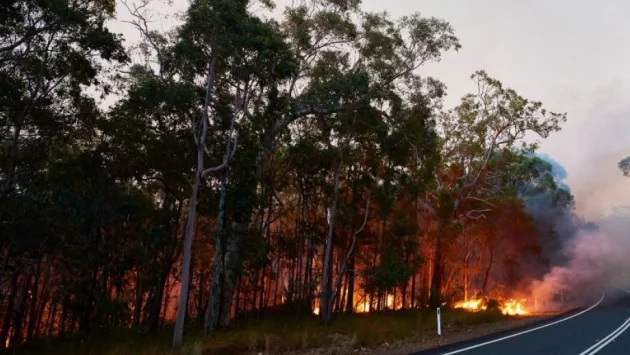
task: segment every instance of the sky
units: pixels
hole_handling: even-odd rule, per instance
[[[363,9],[367,11],[387,11],[393,18],[419,11],[423,16],[443,18],[451,23],[462,45],[459,52],[446,53],[440,62],[426,65],[420,69],[420,74],[438,78],[448,86],[448,95],[445,107],[454,107],[463,95],[475,89],[469,76],[476,70],[483,69],[527,98],[541,102],[550,111],[567,113],[568,119],[562,130],[541,141],[540,152],[548,154],[566,169],[568,176],[566,180],[576,198],[577,213],[589,219],[596,219],[612,212],[616,208],[630,205],[630,178],[624,178],[617,167],[617,162],[630,154],[630,62],[630,22],[626,19],[630,10],[630,2],[621,0],[608,0],[604,2],[581,0],[531,0],[527,1],[509,0],[363,0]],[[186,8],[186,1],[175,0],[171,8],[162,5],[155,13],[155,28],[167,29],[174,18],[166,19],[158,14]],[[110,23],[112,30],[123,34],[129,43],[138,38],[133,30],[118,21]],[[292,0],[275,0],[280,9]],[[119,17],[124,19],[125,8],[118,6]]]

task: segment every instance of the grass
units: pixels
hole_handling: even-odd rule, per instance
[[[25,355],[38,354],[132,355],[166,355],[237,354],[256,353],[269,354],[292,350],[298,350],[335,345],[354,347],[371,347],[387,342],[392,342],[436,331],[436,311],[403,310],[368,314],[340,315],[328,326],[322,325],[315,316],[296,318],[283,317],[244,321],[231,328],[217,332],[214,336],[204,337],[198,329],[188,329],[185,334],[185,345],[180,349],[171,348],[172,328],[165,327],[159,337],[153,338],[138,329],[121,329],[99,330],[87,338],[78,338],[61,341],[44,341],[26,345],[16,353]],[[501,313],[489,311],[473,313],[458,309],[451,309],[442,311],[442,321],[444,326],[455,325],[470,325],[500,321],[506,318]]]

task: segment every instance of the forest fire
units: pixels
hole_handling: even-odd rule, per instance
[[[477,299],[479,300],[473,300],[463,301],[459,302],[454,305],[454,308],[462,308],[470,310],[478,311],[479,310],[486,310],[486,305],[484,304],[482,299]]]
[[[353,300],[353,313],[369,313],[371,309],[370,306],[369,296],[365,294],[361,295],[359,293],[355,293]],[[396,298],[393,294],[388,294],[383,300],[380,310],[384,310],[386,309],[393,310],[397,310],[402,308],[401,300]],[[319,300],[315,300],[312,312],[315,316],[320,314]],[[372,309],[374,311],[379,311],[378,305],[372,304],[373,308]],[[347,297],[347,292],[344,297]],[[342,308],[345,309],[345,304]]]
[[[511,315],[509,316],[520,315],[527,315],[529,312],[526,310],[525,305],[527,300],[525,299],[518,300],[512,299],[503,301],[499,301],[498,309],[505,315]],[[488,308],[488,302],[484,298],[472,300],[462,301],[455,303],[454,308],[460,308],[472,311],[476,311],[485,310]]]
[[[501,310],[504,315],[525,315],[529,312],[525,310],[523,304],[527,301],[525,300],[513,300],[513,299],[503,303],[502,307],[500,307]]]

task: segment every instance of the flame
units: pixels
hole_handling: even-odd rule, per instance
[[[369,312],[369,305],[366,297],[363,302],[355,306],[355,312],[358,313],[364,313]]]
[[[523,304],[527,301],[525,300],[521,300],[519,301],[512,299],[510,301],[504,302],[502,307],[501,308],[502,313],[505,315],[525,315],[529,313],[524,309]]]
[[[315,307],[313,310],[313,314],[315,315],[319,315],[319,307]]]
[[[526,303],[526,299],[519,300],[512,299],[505,301],[501,302],[499,308],[504,315],[508,315],[512,316],[517,315],[527,315],[529,312],[525,308],[524,304]],[[484,299],[472,299],[474,300],[462,301],[458,302],[454,304],[454,308],[461,308],[473,311],[487,310],[487,305],[484,301]]]
[[[387,296],[387,308],[391,309],[394,308],[394,295],[391,295],[391,294]]]
[[[455,308],[461,308],[478,311],[479,310],[486,310],[486,307],[487,308],[485,304],[482,304],[483,299],[476,299],[478,300],[473,300],[463,301],[459,302],[454,305]]]

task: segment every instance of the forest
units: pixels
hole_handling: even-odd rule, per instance
[[[168,6],[155,0],[7,0],[0,6],[0,345],[11,349],[32,341],[86,334],[102,328],[140,328],[151,334],[170,326],[175,346],[181,344],[190,326],[210,333],[243,320],[272,314],[317,315],[323,324],[334,323],[338,314],[439,307],[485,296],[499,301],[518,296],[549,268],[562,237],[556,218],[571,218],[574,204],[570,190],[557,179],[554,164],[537,153],[538,142],[560,130],[567,117],[523,96],[482,69],[470,75],[470,91],[455,108],[443,105],[448,88],[423,67],[462,46],[448,21],[415,13],[400,18],[364,11],[359,0],[303,0],[281,9],[270,0],[191,0],[176,28],[162,33],[149,19],[150,6]],[[105,24],[124,10],[141,41],[131,44]]]

